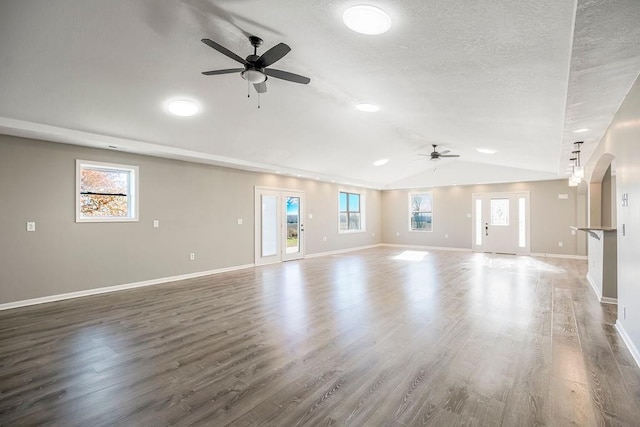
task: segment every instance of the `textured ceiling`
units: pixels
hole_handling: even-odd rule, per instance
[[[110,145],[122,150],[264,171],[274,171],[381,188],[421,187],[439,185],[563,178],[575,128],[587,127],[585,152],[598,141],[640,70],[640,1],[614,1],[462,1],[369,1],[389,12],[394,26],[379,37],[356,34],[343,25],[341,15],[354,1],[163,0],[115,1],[83,0],[0,1],[0,132],[105,148]],[[268,92],[260,97],[261,109],[254,91],[247,99],[247,83],[237,75],[201,76],[200,71],[236,67],[235,62],[199,42],[208,37],[244,57],[251,52],[248,34],[260,36],[265,42],[261,52],[282,41],[293,50],[274,67],[311,77],[308,87],[269,78]],[[171,98],[189,98],[198,102],[202,111],[191,119],[168,116],[164,104]],[[417,155],[430,151],[432,142],[462,156],[433,163]],[[378,114],[362,113],[353,107],[361,101],[381,105]],[[483,155],[474,150],[479,147],[496,149],[496,155]],[[376,168],[371,162],[389,157],[388,164]]]

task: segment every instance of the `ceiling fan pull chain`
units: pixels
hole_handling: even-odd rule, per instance
[[[250,83],[251,82],[247,81],[247,85],[248,91],[247,97],[250,98]]]
[[[258,104],[257,108],[260,109],[260,94],[258,91]]]

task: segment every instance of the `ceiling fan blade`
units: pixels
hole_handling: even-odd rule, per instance
[[[258,93],[266,93],[267,91],[267,89],[266,82],[262,82],[260,83],[253,84],[255,89]]]
[[[279,43],[279,44],[266,51],[256,62],[256,66],[262,68],[268,67],[279,60],[292,50],[288,45],[283,43]]]
[[[215,70],[202,72],[203,75],[214,75],[229,74],[242,72],[245,68],[234,68],[236,69],[231,69]]]
[[[308,84],[311,80],[307,77],[284,71],[275,69],[268,69],[268,68],[264,70],[266,75],[276,78],[292,82],[303,84]]]
[[[460,157],[460,155],[444,155],[442,154],[438,157],[444,157],[451,158]]]
[[[203,38],[201,41],[212,48],[232,59],[244,65],[248,65],[248,62],[244,59],[228,49],[213,41],[209,39]]]
[[[449,150],[445,150],[439,153],[439,154],[443,155],[448,153],[451,151]]]

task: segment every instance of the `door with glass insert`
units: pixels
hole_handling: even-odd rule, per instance
[[[284,235],[282,238],[284,244],[283,261],[303,258],[304,255],[303,250],[304,226],[303,221],[303,201],[304,197],[303,193],[295,192],[288,192],[283,194],[285,217],[283,218],[285,223],[283,227]]]
[[[472,198],[473,218],[473,251],[515,254],[528,254],[530,246],[529,241],[529,193],[524,191],[519,193],[500,193],[474,194]]]
[[[255,196],[255,264],[260,265],[304,258],[304,230],[303,217],[304,193],[300,192],[256,187]]]

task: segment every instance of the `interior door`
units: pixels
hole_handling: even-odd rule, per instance
[[[528,254],[530,246],[529,239],[529,192],[519,193],[497,193],[473,194],[473,247],[474,251],[513,254]]]
[[[304,192],[255,187],[255,265],[262,265],[303,258],[304,254],[304,226],[303,222],[304,214]]]

